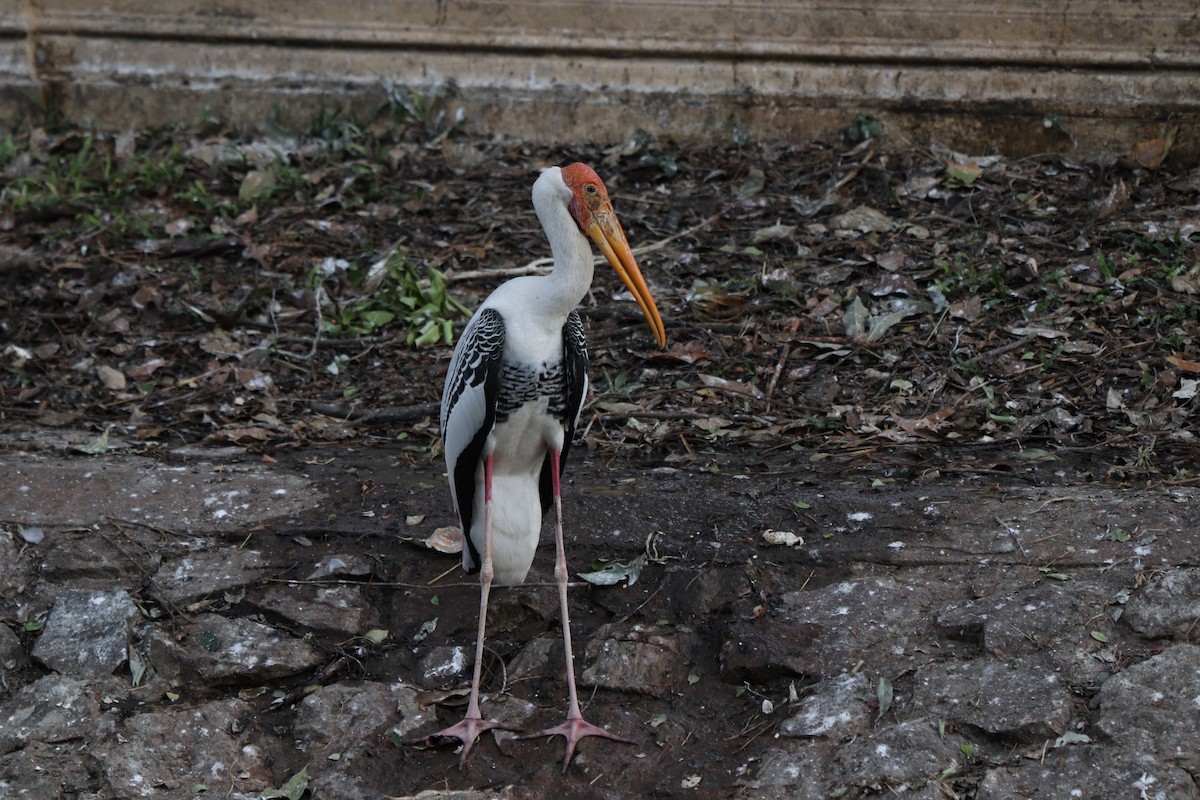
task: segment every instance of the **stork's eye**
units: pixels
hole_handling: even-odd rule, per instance
[[[598,191],[596,185],[592,184],[586,184],[584,188],[586,194],[591,195],[596,195]]]

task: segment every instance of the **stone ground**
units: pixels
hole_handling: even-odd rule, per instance
[[[646,562],[635,584],[572,589],[573,621],[587,715],[636,741],[634,746],[588,740],[566,774],[560,775],[561,743],[485,736],[462,772],[452,747],[423,747],[421,738],[460,715],[477,602],[475,585],[454,569],[458,559],[424,547],[425,536],[450,521],[437,464],[412,465],[391,448],[312,448],[263,462],[231,449],[182,448],[164,459],[145,459],[115,441],[107,455],[77,453],[61,430],[51,439],[8,443],[0,453],[0,587],[6,624],[0,627],[0,798],[300,797],[305,779],[312,798],[457,797],[592,797],[803,798],[897,796],[927,798],[1200,798],[1200,662],[1199,491],[1190,487],[1138,492],[1093,486],[1029,488],[977,482],[882,487],[873,491],[845,484],[802,486],[761,462],[734,474],[612,467],[585,455],[573,464],[565,506],[576,572],[598,559]],[[491,625],[485,712],[527,730],[554,724],[565,705],[549,542],[543,542],[531,587],[497,593]],[[786,528],[803,542],[770,544],[763,533]],[[800,518],[788,513],[798,500],[811,507]]]
[[[0,135],[0,800],[510,798],[898,798],[978,800],[1200,798],[1200,442],[1200,167],[1168,158],[1169,139],[1145,141],[1101,164],[1056,155],[1017,159],[877,141],[874,121],[856,118],[838,142],[729,143],[693,149],[639,134],[621,147],[553,149],[462,136],[436,108],[419,120],[401,103],[366,121],[325,115],[308,131],[256,143],[215,128],[124,133],[31,129]],[[437,446],[436,407],[454,333],[489,290],[547,252],[526,198],[538,168],[579,159],[603,173],[667,324],[669,348],[657,351],[611,271],[600,269],[585,304],[593,390],[566,473],[565,514],[572,573],[603,572],[610,586],[576,580],[569,597],[585,714],[636,743],[587,741],[563,775],[561,742],[486,734],[461,771],[452,744],[425,740],[463,715],[479,590],[428,538],[453,521]],[[489,627],[484,712],[528,732],[558,724],[566,706],[550,541],[544,542],[528,586],[496,593]]]

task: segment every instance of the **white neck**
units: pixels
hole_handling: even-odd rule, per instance
[[[553,167],[544,171],[533,186],[532,199],[538,217],[544,229],[551,248],[554,266],[550,275],[539,278],[543,285],[547,306],[560,313],[563,318],[580,303],[590,287],[594,272],[591,245],[588,239],[579,229],[568,208],[572,194],[563,181],[559,167]]]

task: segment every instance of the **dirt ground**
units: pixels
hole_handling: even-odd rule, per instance
[[[235,529],[156,530],[95,518],[95,531],[167,553],[185,533],[234,552],[252,542],[268,551],[272,579],[299,579],[303,563],[348,554],[374,565],[354,582],[388,639],[369,645],[316,634],[323,665],[276,687],[403,682],[421,687],[442,725],[460,716],[462,679],[428,680],[429,659],[472,641],[477,603],[475,582],[451,570],[457,560],[419,542],[452,520],[437,441],[437,403],[454,333],[489,289],[547,253],[528,199],[539,166],[583,159],[603,175],[667,324],[668,349],[657,350],[615,276],[600,268],[586,304],[593,396],[584,411],[564,498],[573,573],[643,560],[636,583],[572,588],[572,617],[580,672],[633,626],[666,634],[674,667],[661,686],[605,686],[646,676],[592,675],[585,712],[638,744],[586,741],[567,775],[559,775],[560,742],[483,739],[463,772],[451,747],[412,747],[428,724],[399,744],[381,735],[356,751],[363,798],[469,787],[572,797],[784,797],[759,771],[798,705],[819,682],[856,670],[872,677],[864,705],[878,726],[910,718],[921,667],[973,652],[944,620],[890,655],[870,635],[832,650],[828,665],[795,659],[818,636],[784,610],[800,596],[854,581],[902,579],[931,592],[928,619],[955,603],[1051,584],[1072,568],[1103,592],[1141,586],[1150,568],[1123,551],[1155,532],[1167,567],[1185,566],[1200,462],[1196,433],[1200,354],[1200,168],[1172,164],[1162,142],[1137,143],[1105,164],[879,145],[867,120],[857,120],[841,142],[748,144],[696,149],[639,136],[620,148],[552,151],[463,138],[434,118],[395,113],[366,123],[325,118],[306,133],[244,143],[225,131],[173,131],[106,138],[78,131],[17,132],[0,149],[0,353],[4,456],[46,452],[77,459],[145,458],[164,467],[203,463],[260,468],[303,478],[322,496],[319,507]],[[524,680],[507,676],[530,642],[557,635],[551,548],[544,537],[529,588],[498,594],[485,684],[530,729],[557,723],[565,702],[558,651],[550,648]],[[1026,740],[968,725],[951,726],[968,744],[952,771],[930,777],[920,797],[982,797],[981,782],[1025,757]],[[30,650],[54,593],[45,588],[6,600],[0,614]],[[871,781],[849,769],[824,775],[820,796],[884,796],[897,781]],[[1102,678],[1071,672],[1072,726],[1088,728]],[[256,605],[271,584],[258,580],[235,602],[215,596],[206,610],[279,622]],[[755,620],[778,618],[784,642],[757,655],[734,651]],[[1118,626],[1125,636],[1113,673],[1161,649],[1162,641]],[[262,705],[262,725],[281,741],[294,739],[295,709]],[[190,685],[185,699],[197,703],[238,693],[240,685]],[[13,538],[31,524],[30,512],[11,500],[2,524]],[[9,693],[48,671],[29,661],[5,676]],[[306,760],[280,750],[271,779],[278,786]],[[1000,548],[994,533],[1019,517],[1018,550]],[[803,543],[769,544],[769,531],[795,534]],[[151,604],[155,588],[144,580],[129,589]]]

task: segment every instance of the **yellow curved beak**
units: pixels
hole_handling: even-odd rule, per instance
[[[635,298],[651,329],[660,348],[665,348],[666,342],[664,325],[652,295],[635,260],[622,227],[610,205],[606,202],[603,207],[593,213],[586,231]]]

